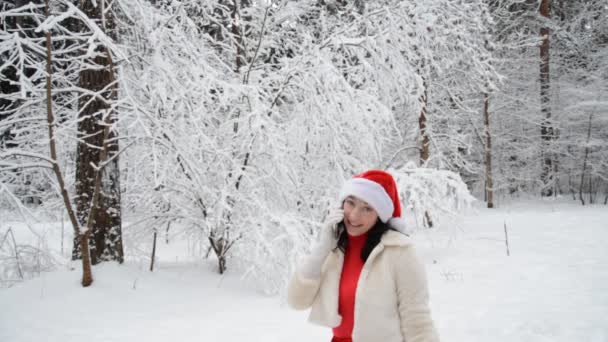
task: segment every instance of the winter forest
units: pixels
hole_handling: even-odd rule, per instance
[[[194,266],[209,265],[212,282],[231,276],[266,295],[281,295],[298,256],[306,254],[343,181],[366,169],[384,169],[395,175],[409,220],[408,233],[438,242],[440,233],[452,240],[456,230],[449,227],[473,206],[492,215],[509,203],[567,203],[576,215],[607,217],[608,207],[608,0],[419,0],[415,1],[303,0],[0,0],[0,286],[5,292],[39,278],[43,273],[70,268],[71,291],[120,277],[109,273],[106,264],[135,264],[150,274],[163,273],[162,253],[170,247],[186,252]],[[502,254],[509,223],[497,220]],[[608,341],[605,327],[590,339],[574,334],[574,340]],[[608,315],[608,300],[604,294],[594,318]],[[305,316],[298,316],[292,332],[306,327]],[[441,273],[437,279],[460,281],[456,273]],[[6,341],[27,341],[8,334]],[[608,275],[596,286],[608,286]]]

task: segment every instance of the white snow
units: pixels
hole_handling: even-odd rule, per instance
[[[527,202],[494,211],[485,209],[477,215],[467,217],[461,233],[442,253],[435,253],[438,263],[428,267],[436,319],[445,341],[584,341],[593,342],[608,341],[608,253],[605,245],[608,238],[608,206],[583,207],[579,205],[547,202],[540,205]],[[508,228],[510,256],[506,256],[504,237],[504,222]]]
[[[608,206],[584,206],[577,203],[558,200],[540,202],[520,201],[492,210],[481,208],[448,229],[419,231],[414,237],[421,255],[427,263],[434,318],[443,341],[543,342],[608,341],[608,253],[605,245],[608,240]],[[148,341],[330,341],[330,330],[307,323],[306,312],[291,311],[280,297],[263,296],[249,283],[232,273],[222,277],[214,272],[215,264],[192,261],[185,243],[168,248],[160,239],[158,252],[161,260],[154,273],[148,272],[145,258],[130,257],[124,265],[107,264],[94,267],[95,282],[91,288],[80,288],[80,268],[53,271],[0,291],[0,341],[18,342],[35,341]],[[511,256],[506,256],[503,226],[507,223]],[[26,234],[21,231],[17,239],[23,239]]]

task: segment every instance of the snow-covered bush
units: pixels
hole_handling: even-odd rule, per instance
[[[400,194],[402,205],[412,210],[415,216],[416,227],[408,227],[408,231],[412,232],[416,229],[422,229],[430,226],[440,229],[465,213],[476,199],[471,195],[469,190],[458,174],[451,171],[426,168],[418,168],[411,164],[407,164],[403,168],[388,170],[394,175]]]

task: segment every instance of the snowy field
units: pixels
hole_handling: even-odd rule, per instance
[[[534,202],[525,201],[506,205],[494,210],[480,209],[449,229],[420,232],[414,236],[420,253],[427,263],[434,318],[443,341],[468,342],[554,342],[608,342],[608,206],[582,206],[575,202],[554,201]],[[56,341],[60,342],[79,341],[99,342],[120,341],[180,341],[330,341],[329,329],[307,324],[305,312],[296,312],[287,308],[281,296],[269,297],[258,293],[252,285],[232,273],[222,277],[213,272],[214,265],[188,262],[180,255],[171,255],[165,245],[159,244],[159,255],[162,259],[154,273],[148,272],[145,258],[132,258],[121,266],[110,264],[94,268],[95,283],[87,290],[79,286],[80,270],[71,271],[65,267],[0,291],[0,342]],[[510,256],[505,255],[504,223],[508,227]],[[28,232],[18,232],[18,238],[24,239]],[[5,232],[7,220],[1,226]]]

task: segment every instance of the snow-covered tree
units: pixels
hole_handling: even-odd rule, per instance
[[[97,159],[89,160],[94,171],[91,176],[95,185],[87,198],[93,208],[82,213],[83,219],[77,220],[73,197],[69,195],[72,186],[68,183],[64,166],[77,139],[78,113],[78,103],[89,104],[85,99],[94,99],[98,96],[103,98],[103,89],[93,89],[87,84],[79,82],[82,70],[108,67],[96,58],[119,52],[112,41],[95,22],[68,0],[38,5],[31,3],[2,12],[2,17],[14,20],[26,18],[34,24],[25,28],[18,26],[4,26],[0,32],[3,37],[0,50],[3,57],[1,70],[14,70],[14,77],[2,80],[11,83],[17,91],[2,94],[3,101],[11,102],[9,118],[1,123],[12,131],[5,143],[10,146],[2,155],[2,181],[3,191],[14,199],[13,206],[21,207],[24,203],[15,195],[14,190],[19,188],[15,179],[30,171],[44,175],[54,191],[49,191],[50,201],[61,199],[74,228],[75,243],[83,247],[84,287],[92,283],[88,250],[89,236],[94,228],[96,208],[101,186],[101,174],[107,164],[108,141],[113,127],[109,112],[98,113],[101,131],[88,133],[101,136],[100,145],[94,146],[101,151]],[[39,34],[30,34],[28,30],[32,31]]]

